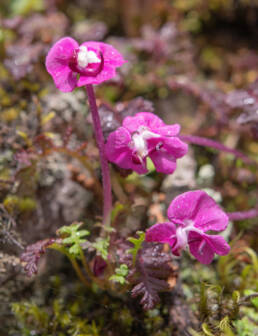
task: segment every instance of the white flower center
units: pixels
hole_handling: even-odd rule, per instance
[[[148,130],[149,129],[143,126],[140,126],[137,131],[137,132],[132,135],[132,146],[141,162],[142,160],[142,159],[148,155],[148,149],[147,140],[154,137],[157,138],[161,136],[157,134]]]
[[[77,57],[77,61],[78,65],[82,68],[84,68],[88,66],[88,64],[95,63],[100,63],[101,61],[97,56],[95,52],[90,50],[89,52],[86,46],[81,46],[80,45],[79,50]]]
[[[185,220],[184,222],[185,226],[178,226],[176,230],[176,233],[171,236],[171,238],[176,238],[177,240],[176,244],[173,248],[181,250],[186,248],[188,244],[188,235],[190,231],[195,232],[196,232],[202,235],[203,233],[201,230],[195,227],[194,226],[194,222],[191,220]],[[203,242],[200,246],[200,254],[205,244],[205,242]]]

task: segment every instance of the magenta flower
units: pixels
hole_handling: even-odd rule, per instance
[[[81,46],[73,39],[69,37],[64,37],[53,45],[48,54],[46,60],[46,67],[48,72],[52,76],[56,86],[60,91],[67,92],[72,91],[75,87],[79,87],[88,84],[97,84],[110,79],[116,75],[116,68],[126,62],[118,51],[110,45],[99,42],[84,42]]]
[[[181,251],[188,246],[192,255],[203,264],[207,264],[211,263],[215,253],[219,255],[225,255],[229,253],[230,247],[222,236],[205,234],[205,232],[210,230],[215,231],[222,231],[228,226],[228,217],[225,213],[208,194],[200,190],[183,193],[175,198],[171,203],[168,209],[167,214],[170,222],[156,224],[147,230],[146,235],[146,241],[153,242],[167,243],[171,246],[172,254],[179,256]]]
[[[187,152],[188,146],[177,137],[181,127],[177,124],[171,125],[167,125],[158,117],[155,114],[147,112],[141,112],[133,116],[128,116],[123,121],[122,127],[120,127],[109,135],[106,145],[106,155],[109,161],[113,162],[122,168],[127,169],[131,169],[140,174],[144,174],[148,172],[146,164],[147,157],[149,157],[153,162],[158,172],[168,174],[173,173],[176,168],[176,159],[184,156]]]

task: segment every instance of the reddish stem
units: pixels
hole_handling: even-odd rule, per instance
[[[237,150],[228,147],[216,141],[203,137],[188,135],[182,135],[178,136],[181,140],[194,144],[202,146],[206,146],[209,147],[232,154],[236,157],[242,159],[245,163],[250,164],[254,163],[254,161],[241,152]]]
[[[101,125],[100,118],[98,112],[93,86],[89,83],[86,87],[91,113],[92,113],[92,117],[96,139],[99,150],[102,173],[103,196],[104,200],[103,209],[103,219],[104,225],[109,225],[112,203],[111,183],[110,172],[108,162],[105,155],[104,138]]]
[[[228,213],[227,214],[229,218],[229,220],[236,221],[238,221],[258,217],[258,209],[250,209],[252,210],[236,212]]]

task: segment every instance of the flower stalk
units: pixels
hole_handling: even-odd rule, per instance
[[[181,135],[179,136],[178,136],[181,140],[192,144],[203,146],[205,146],[216,149],[219,151],[223,151],[232,154],[237,158],[239,158],[243,160],[246,164],[251,164],[255,163],[254,161],[241,152],[237,150],[228,147],[218,142],[208,138],[190,135]]]
[[[252,210],[245,211],[241,211],[237,212],[227,213],[229,220],[234,221],[239,221],[243,220],[250,219],[257,217],[258,217],[258,209],[250,209]]]
[[[109,226],[110,222],[110,218],[112,205],[112,203],[111,180],[109,167],[108,162],[105,156],[105,151],[104,138],[101,125],[100,118],[98,112],[94,90],[92,85],[88,84],[86,87],[90,108],[92,116],[93,123],[96,140],[99,150],[101,167],[102,173],[103,198],[103,220],[104,226]]]
[[[75,258],[71,257],[70,255],[66,254],[70,261],[77,275],[80,280],[86,287],[90,288],[91,286],[91,284],[86,278],[83,274]]]

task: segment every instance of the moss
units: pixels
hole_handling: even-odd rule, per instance
[[[31,335],[31,331],[33,330],[35,335],[45,336],[50,335],[82,335],[96,336],[100,335],[98,328],[96,325],[95,321],[89,322],[85,319],[79,318],[76,314],[78,310],[74,310],[74,304],[69,307],[65,307],[62,302],[58,300],[54,300],[52,308],[52,316],[43,308],[38,307],[35,303],[26,302],[16,303],[12,303],[12,310],[18,321],[18,329],[22,334],[20,335],[24,336]]]
[[[7,123],[11,122],[17,119],[19,115],[20,111],[17,109],[13,107],[5,109],[1,112],[1,120]],[[2,99],[6,102],[4,103],[8,103],[8,100],[4,99]]]
[[[193,310],[197,312],[199,319],[203,322],[199,330],[191,330],[191,336],[233,336],[242,335],[249,336],[257,334],[257,320],[258,316],[256,306],[256,299],[247,299],[249,294],[252,294],[258,290],[257,271],[258,273],[257,254],[252,249],[239,245],[239,240],[235,240],[230,254],[227,256],[219,258],[217,265],[217,274],[211,271],[207,278],[207,266],[199,265],[195,265],[195,271],[187,269],[187,260],[183,266],[185,268],[182,273],[184,282],[184,291],[187,295],[188,301],[191,303]],[[198,290],[198,295],[194,297],[191,293],[196,293]],[[246,306],[253,304],[251,308]],[[190,287],[191,283],[195,285]]]
[[[8,195],[5,199],[3,203],[4,207],[6,208],[9,213],[20,212],[29,212],[33,211],[36,207],[36,201],[33,199],[29,197],[20,197],[13,195]]]
[[[257,335],[258,331],[258,312],[254,308],[250,308],[244,307],[243,309],[242,307],[242,312],[244,315],[241,319],[235,320],[234,325],[236,329],[237,335],[246,336],[252,336]]]

